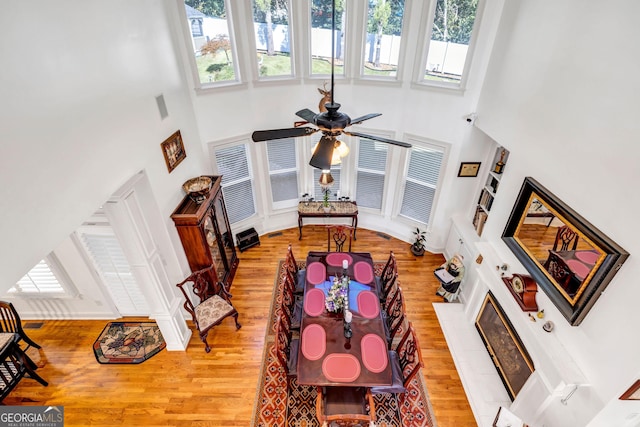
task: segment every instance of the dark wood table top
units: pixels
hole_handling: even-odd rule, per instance
[[[352,334],[350,339],[345,338],[343,315],[330,313],[325,308],[318,316],[312,316],[303,310],[300,333],[301,337],[298,359],[298,383],[307,385],[330,386],[372,386],[391,385],[391,366],[388,362],[385,332],[376,290],[372,259],[370,253],[344,253],[350,260],[347,273],[351,280],[350,289],[350,310],[353,314],[351,326]],[[305,284],[305,298],[311,289],[322,289],[325,293],[330,285],[329,277],[342,274],[341,255],[332,255],[326,252],[309,252],[307,259],[307,267],[315,262],[322,263],[326,269],[324,282],[315,284],[307,280]],[[366,311],[363,306],[372,293],[375,294],[375,303],[378,307],[373,312],[371,304]],[[371,274],[367,274],[362,264],[354,268],[360,261],[371,266]],[[369,283],[361,283],[355,280],[355,274],[364,281],[370,279]],[[363,308],[361,313],[358,303],[362,304]]]

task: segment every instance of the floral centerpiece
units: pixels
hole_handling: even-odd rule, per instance
[[[338,313],[342,311],[348,303],[348,279],[344,280],[340,280],[334,277],[333,283],[331,287],[328,292],[328,295],[325,300],[325,306],[328,312],[334,313]]]

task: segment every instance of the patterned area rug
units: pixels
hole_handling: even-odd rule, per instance
[[[154,322],[145,323],[139,322],[110,322],[106,326],[99,337],[93,345],[94,354],[98,362],[104,364],[138,364],[143,362],[156,354],[165,348],[166,344],[157,324]]]
[[[317,392],[314,386],[300,385],[293,379],[288,390],[286,375],[276,356],[274,343],[275,321],[280,314],[281,296],[278,284],[284,278],[283,262],[280,261],[274,286],[273,295],[263,354],[262,367],[255,402],[251,427],[320,427],[315,410]],[[422,375],[420,374],[413,379],[408,388],[408,392],[400,395],[388,394],[374,395],[378,427],[435,427],[436,423],[426,387]],[[375,275],[380,275],[385,262],[374,262]],[[299,262],[300,268],[305,268],[304,262]]]

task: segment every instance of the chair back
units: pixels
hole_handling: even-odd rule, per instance
[[[562,288],[568,291],[569,286],[571,278],[573,274],[571,270],[562,257],[556,252],[549,250],[549,255],[544,265],[544,267]]]
[[[19,314],[11,302],[0,301],[0,332],[13,333],[18,335],[20,339],[25,341],[27,345],[25,350],[32,346],[39,349],[42,347],[28,337],[22,327],[22,323]]]
[[[391,294],[389,294],[387,304],[384,309],[386,325],[388,332],[389,346],[391,346],[396,335],[401,330],[401,326],[404,324],[406,311],[402,289],[398,286],[396,286]]]
[[[293,253],[291,244],[288,245],[287,253],[285,259],[284,266],[287,272],[295,277],[298,272],[299,268]]]
[[[421,354],[420,346],[413,325],[409,322],[407,330],[395,349],[403,377],[403,384],[405,388],[417,373],[424,365]]]
[[[275,324],[275,347],[276,355],[285,370],[287,369],[289,359],[291,335],[290,324],[290,319],[286,316],[281,314],[277,318]]]
[[[579,237],[576,231],[567,226],[562,226],[557,231],[552,251],[560,250],[563,251],[572,250],[576,250]],[[568,248],[572,246],[571,250]],[[557,247],[560,246],[560,248]]]
[[[376,421],[375,403],[370,390],[362,387],[318,387],[318,393],[316,403],[316,416],[323,427],[332,426],[348,427],[359,426],[365,426],[367,422],[371,423]]]
[[[327,226],[327,252],[351,252],[352,244],[353,228],[348,226],[340,225],[334,226]],[[348,241],[348,245],[345,249],[345,245]]]
[[[381,273],[380,278],[383,286],[391,280],[397,273],[397,266],[395,256],[392,250],[390,254],[386,264]]]

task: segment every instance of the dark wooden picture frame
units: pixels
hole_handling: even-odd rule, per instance
[[[461,162],[459,171],[457,177],[477,177],[481,163],[482,162]]]
[[[186,157],[186,153],[180,131],[179,129],[163,142],[161,144],[162,151],[163,153],[168,171],[170,174]]]
[[[502,236],[503,240],[546,294],[573,327],[580,324],[629,255],[625,250],[534,179],[526,176]],[[577,256],[579,252],[592,252],[595,258],[581,277],[569,264],[572,260],[565,261],[562,257]],[[538,234],[522,232],[534,221],[538,222],[540,229],[545,227],[554,237],[547,236],[543,241],[527,237]],[[577,238],[570,248],[556,247],[561,229],[566,229]],[[558,273],[562,273],[567,280],[563,281]]]
[[[619,400],[640,400],[640,380],[636,380],[632,386],[620,396]]]

